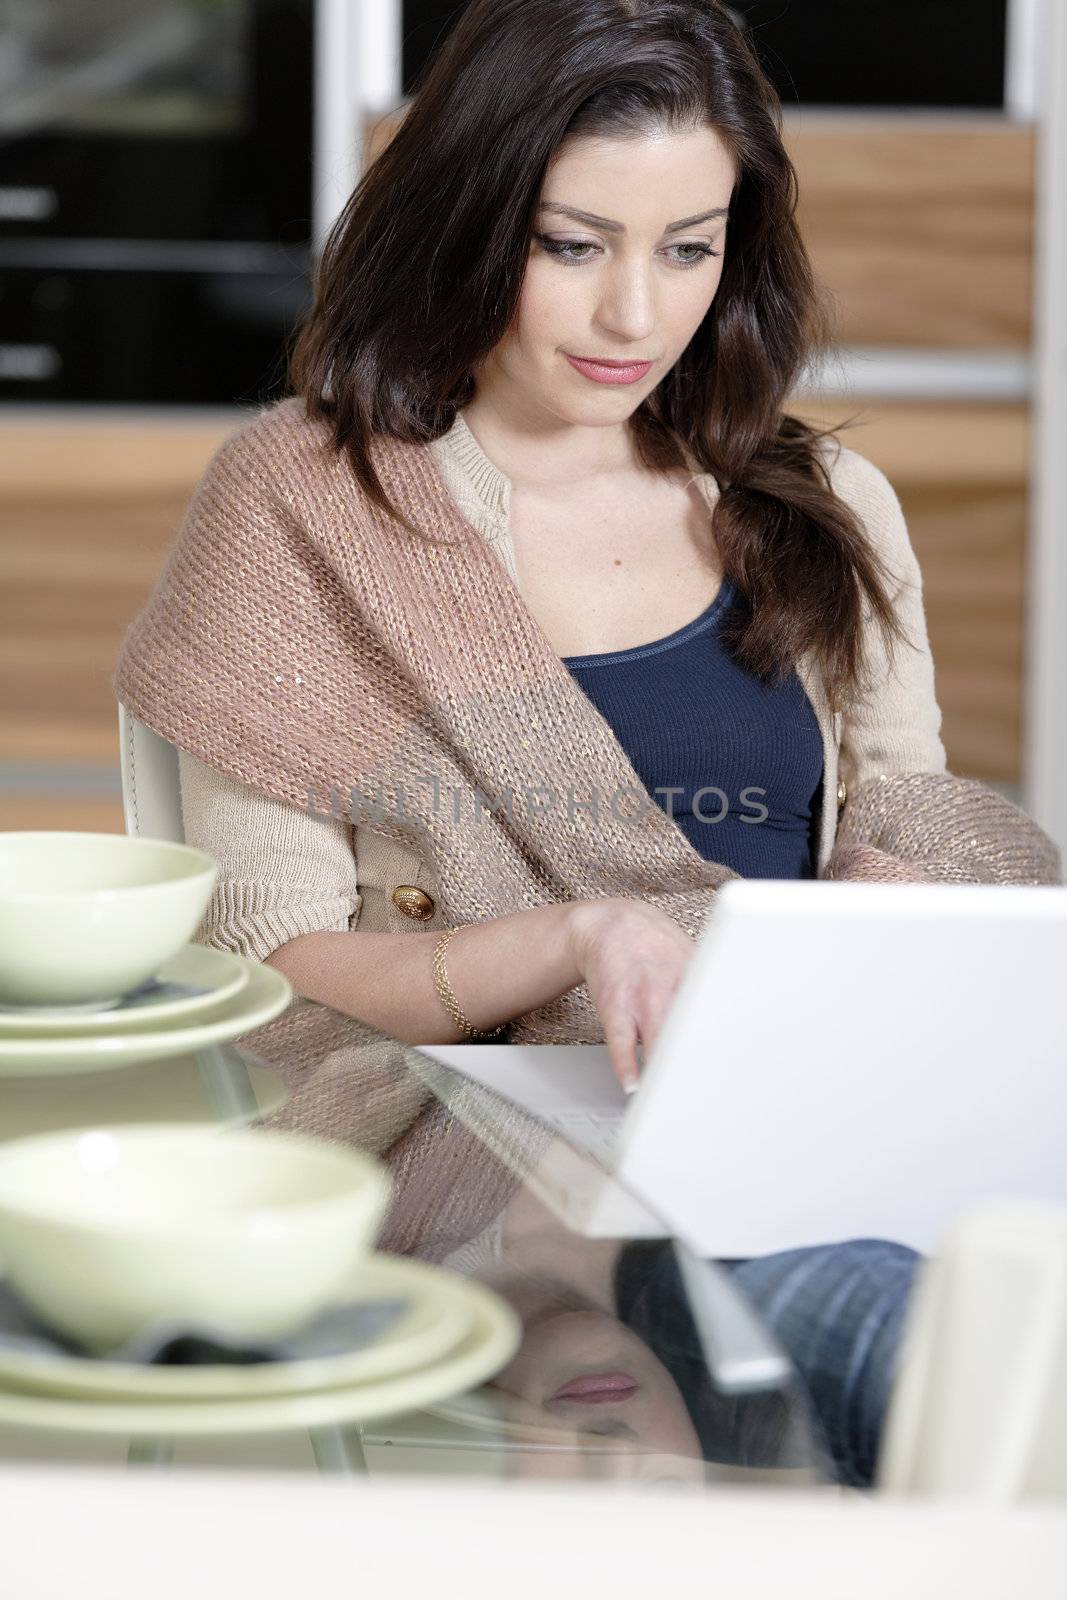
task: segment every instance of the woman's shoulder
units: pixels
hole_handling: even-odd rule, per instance
[[[881,468],[859,451],[843,443],[837,435],[831,435],[818,440],[818,447],[823,457],[835,493],[860,509],[883,515],[890,509],[899,510],[899,500],[889,479]]]
[[[263,405],[251,413],[221,441],[208,467],[211,472],[236,476],[251,490],[273,491],[291,503],[312,504],[323,495],[333,503],[339,494],[346,503],[347,514],[357,510],[367,497],[355,478],[347,452],[336,445],[333,425],[328,418],[310,414],[303,396],[288,396]],[[391,486],[397,479],[419,474],[414,456],[427,453],[422,446],[377,433],[369,442],[369,452],[379,476]]]
[[[884,471],[861,452],[844,444],[835,434],[818,441],[834,494],[856,514],[870,541],[881,555],[891,560],[903,557],[906,565],[911,552],[911,545],[902,505],[895,489]]]
[[[245,416],[223,439],[215,452],[213,460],[237,463],[283,463],[290,465],[302,460],[308,470],[316,465],[327,466],[327,451],[332,441],[331,429],[324,420],[309,416],[303,397],[289,396],[262,405]]]

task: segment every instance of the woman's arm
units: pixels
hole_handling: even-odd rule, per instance
[[[832,475],[835,490],[858,515],[876,551],[892,573],[889,591],[894,611],[909,642],[893,641],[893,651],[887,652],[881,633],[868,619],[864,631],[869,683],[866,692],[844,711],[840,752],[840,772],[852,794],[877,775],[905,772],[945,772],[948,763],[941,736],[942,714],[936,698],[934,664],[928,638],[921,572],[897,495],[882,471],[855,451],[844,449]]]
[[[323,815],[314,817],[243,784],[181,749],[178,753],[183,825],[186,842],[209,853],[220,867],[214,890],[195,940],[261,962],[290,939],[310,932],[347,929],[358,917],[362,901],[347,821]]]
[[[446,1010],[433,982],[432,956],[442,930],[398,934],[355,930],[350,932],[318,932],[295,937],[266,959],[284,973],[299,993],[360,1019],[393,1038],[412,1044],[467,1042],[468,1037]],[[447,952],[447,973],[460,1007],[474,1028],[487,1031],[559,998],[583,980],[570,946],[570,926],[576,903],[559,903],[497,917],[471,925],[451,940]]]
[[[359,930],[357,868],[348,823],[278,802],[180,752],[186,841],[207,850],[219,864],[219,879],[197,939],[266,962],[285,974],[298,992],[364,1022],[392,1038],[409,1043],[461,1043],[469,1038],[446,1010],[434,984],[433,953],[442,929],[402,933]],[[457,933],[447,948],[447,973],[460,1007],[475,1029],[488,1032],[549,1004],[584,983],[617,1077],[625,1087],[637,1083],[637,1044],[650,1051],[694,950],[694,942],[664,911],[640,901],[609,897],[549,904],[477,922]]]
[[[397,933],[359,930],[361,899],[349,824],[342,819],[310,813],[268,797],[182,751],[178,752],[185,841],[210,853],[220,866],[217,882],[196,939],[278,968],[299,991],[405,1042],[461,1042],[467,1038],[445,1009],[433,983],[432,954],[442,930]],[[561,996],[582,980],[568,937],[575,904],[564,902],[489,920],[455,936],[447,951],[447,971],[462,1008],[474,1026],[489,1029]]]
[[[853,451],[843,450],[833,475],[836,491],[847,497],[860,515],[876,548],[894,574],[893,605],[910,643],[895,643],[890,657],[877,630],[868,626],[869,688],[844,714],[839,762],[849,793],[824,876],[878,881],[991,882],[1024,884],[1061,883],[1062,867],[1058,847],[1025,812],[979,780],[959,777],[948,771],[922,595],[922,579],[899,500],[882,471]]]
[[[876,776],[847,801],[830,862],[839,861],[857,845],[875,848],[924,878],[943,883],[996,883],[1022,885],[1062,884],[1062,862],[1060,848],[1025,811],[981,781],[945,773],[919,773]]]
[[[584,982],[615,1074],[625,1089],[636,1087],[639,1075],[637,1049],[651,1053],[697,945],[663,910],[639,900],[605,898],[547,905],[489,919],[464,928],[448,946],[448,973],[462,1008],[474,1027],[485,1031],[547,1004]],[[435,990],[432,975],[432,949],[440,931],[406,936],[356,932],[345,934],[317,934],[294,940],[272,959],[302,993],[362,1019],[397,1039],[410,1043],[461,1042],[465,1036],[452,1024]]]

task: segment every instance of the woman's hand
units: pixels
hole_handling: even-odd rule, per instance
[[[834,849],[827,864],[825,879],[833,881],[852,881],[882,883],[915,883],[937,881],[918,864],[905,862],[894,856],[871,845],[856,843],[849,843]]]
[[[613,1069],[627,1093],[637,1088],[640,1079],[635,1047],[640,1040],[647,1059],[697,945],[666,913],[643,902],[621,898],[574,903],[568,927],[571,954],[600,1017]]]

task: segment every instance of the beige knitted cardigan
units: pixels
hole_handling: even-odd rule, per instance
[[[423,860],[443,922],[469,922],[557,900],[623,895],[652,900],[696,938],[729,868],[702,858],[671,818],[648,797],[613,732],[569,674],[522,601],[507,565],[471,520],[461,480],[451,479],[437,450],[379,438],[372,449],[387,491],[413,521],[445,539],[437,548],[414,539],[369,503],[297,398],[266,407],[222,444],[198,485],[156,591],[125,639],[113,685],[122,703],[195,760],[289,807],[348,805],[351,794],[380,798],[359,825]],[[918,665],[885,666],[884,682],[901,678],[907,692],[832,715],[809,661],[797,665],[835,763],[850,734],[871,763],[838,823],[832,803],[820,819],[819,871],[825,876],[834,842],[865,840],[947,881],[1060,882],[1059,851],[1031,820],[992,790],[946,773],[916,566],[896,498],[880,473],[854,452],[840,449],[836,472],[869,501],[868,532],[900,577],[896,598],[919,645]],[[600,1039],[599,1022],[583,985],[511,1024],[513,1040]],[[470,456],[473,436],[458,417],[455,434]]]

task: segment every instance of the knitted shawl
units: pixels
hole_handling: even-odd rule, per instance
[[[651,798],[613,731],[564,666],[496,557],[448,494],[430,449],[379,435],[371,441],[371,457],[389,498],[437,543],[416,538],[369,501],[323,423],[310,419],[296,396],[263,409],[221,444],[197,486],[154,592],[127,631],[112,683],[119,701],[164,738],[232,777],[289,804],[342,816],[415,849],[427,864],[431,892],[450,924],[479,921],[548,903],[619,896],[656,904],[695,940],[703,930],[718,887],[738,874],[701,856],[672,817]],[[1057,848],[1025,814],[979,784],[943,774],[901,775],[911,788],[897,805],[890,785],[863,785],[854,814],[868,821],[849,841],[874,845],[949,881],[1060,882]],[[601,1042],[601,1023],[584,984],[510,1023],[513,1042]]]

